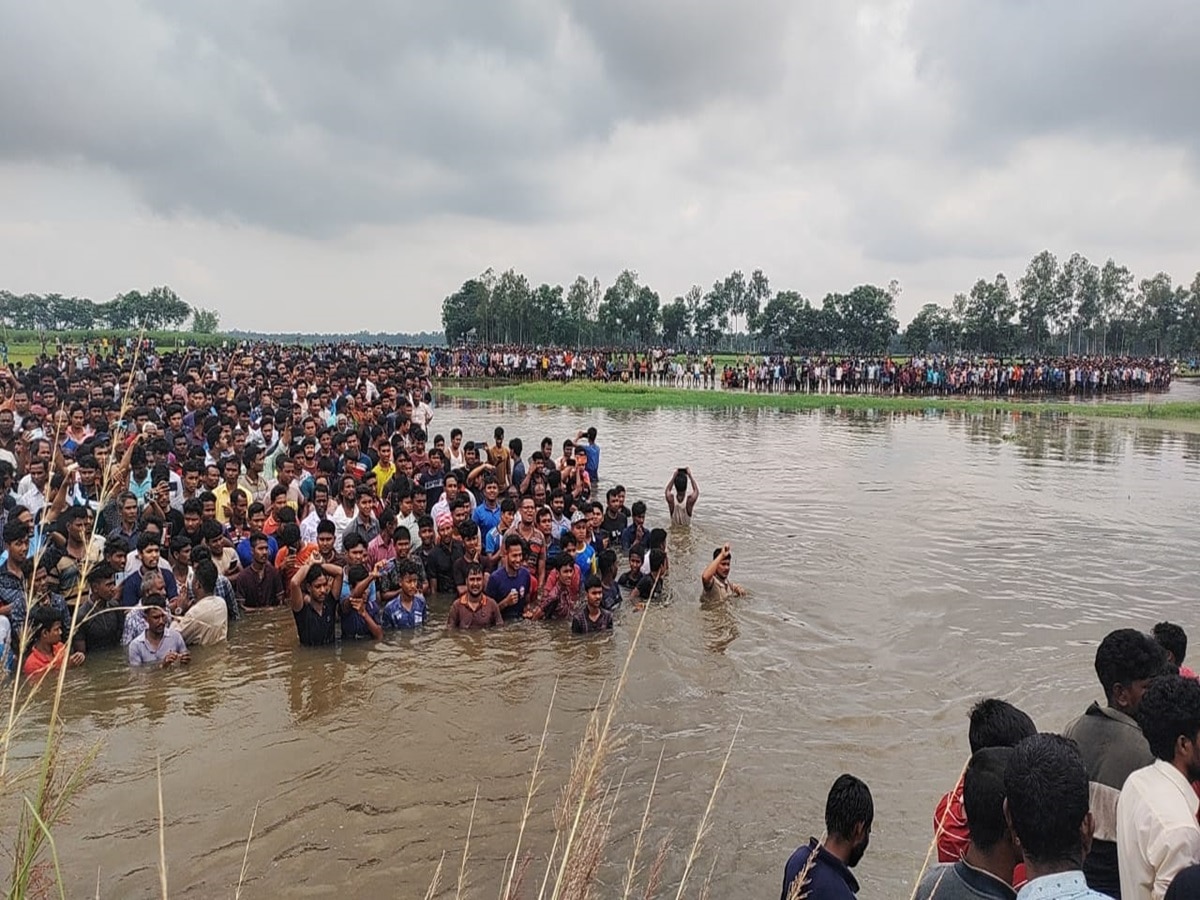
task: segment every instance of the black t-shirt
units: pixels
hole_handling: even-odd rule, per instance
[[[478,563],[481,567],[487,569],[484,565],[482,554],[478,560],[468,560],[464,555],[460,555],[455,561],[453,565],[453,580],[456,589],[466,585],[468,570],[472,564]],[[439,587],[442,585],[439,580]]]
[[[453,592],[455,583],[454,570],[455,563],[462,555],[463,551],[462,544],[456,541],[451,544],[449,551],[440,541],[428,554],[426,566],[427,575],[431,579],[436,580],[438,593],[448,593]]]
[[[83,603],[77,614],[77,636],[84,641],[86,653],[90,653],[109,647],[119,646],[124,626],[125,608],[115,601],[101,611],[97,611],[89,599]]]
[[[622,533],[628,525],[628,517],[623,510],[618,511],[616,518],[610,518],[610,511],[606,510],[605,515],[600,526],[600,530],[609,536],[608,546],[613,547],[619,546]]]
[[[293,610],[300,642],[304,646],[320,646],[334,643],[336,636],[335,628],[338,604],[332,596],[326,596],[319,613],[311,602],[306,602],[299,611]]]
[[[647,574],[642,577],[637,585],[638,598],[644,600],[657,599],[661,596],[662,586],[662,579],[657,579],[657,585],[655,576]]]

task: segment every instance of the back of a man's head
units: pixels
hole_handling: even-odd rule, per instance
[[[1089,813],[1089,778],[1078,749],[1074,742],[1058,735],[1043,733],[1027,738],[1013,749],[1003,774],[1008,818],[1029,865],[1067,864],[1076,869],[1081,867],[1085,851],[1082,826]]]
[[[963,787],[963,801],[969,829],[971,842],[980,850],[985,852],[993,848],[1004,836],[1007,828],[1004,812],[1005,789],[1004,784],[1004,772],[1013,752],[1011,747],[992,747],[982,749],[973,754],[965,772]]]
[[[994,698],[987,698],[978,702],[970,711],[969,741],[972,755],[986,748],[999,747],[1013,747],[1021,741],[1037,732],[1034,722],[1026,713],[1006,701]]]
[[[1137,720],[1153,754],[1158,759],[1168,762],[1174,762],[1179,736],[1195,744],[1200,730],[1200,681],[1176,675],[1165,675],[1154,679],[1143,694],[1137,714]]]
[[[1128,688],[1135,682],[1150,679],[1162,673],[1167,663],[1166,651],[1149,635],[1134,629],[1121,629],[1109,633],[1098,647],[1095,659],[1095,669],[1107,699],[1112,703],[1117,685]]]
[[[855,839],[855,830],[858,825],[869,827],[873,821],[873,800],[869,789],[864,782],[850,774],[842,774],[836,779],[829,792],[825,810],[826,833],[849,841]]]

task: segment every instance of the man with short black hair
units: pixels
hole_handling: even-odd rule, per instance
[[[1143,695],[1136,715],[1155,762],[1128,775],[1117,804],[1117,844],[1122,900],[1162,900],[1176,875],[1188,866],[1200,860],[1200,824],[1196,821],[1200,802],[1191,784],[1200,780],[1200,682],[1177,675],[1164,675],[1153,680]]]
[[[1011,748],[1025,738],[1038,732],[1033,720],[1024,712],[1006,701],[996,698],[985,698],[973,706],[969,715],[969,745],[972,756],[987,748]],[[953,863],[959,860],[967,850],[970,836],[963,800],[964,779],[960,779],[954,790],[944,795],[936,807],[934,815],[934,827],[939,863]]]
[[[1091,845],[1093,826],[1092,815],[1089,811],[1089,776],[1075,743],[1061,736],[1042,733],[1025,739],[1013,749],[1004,773],[1005,815],[1010,830],[1015,837],[1024,859],[1028,881],[1016,900],[1105,900],[1105,896],[1089,888],[1081,867]]]
[[[1016,893],[1012,886],[1013,873],[1021,857],[1004,815],[1004,771],[1013,750],[1007,747],[991,747],[976,752],[968,763],[963,780],[963,798],[970,835],[965,854],[955,862],[931,867],[922,879],[915,900],[971,900],[975,898],[991,898],[995,900],[1014,900]]]
[[[1148,635],[1133,629],[1120,629],[1107,635],[1096,650],[1095,669],[1107,699],[1105,707],[1095,702],[1084,713],[1064,730],[1064,736],[1077,743],[1091,782],[1091,811],[1094,818],[1094,839],[1083,867],[1090,888],[1114,898],[1122,898],[1118,869],[1116,835],[1117,800],[1127,777],[1133,772],[1152,763],[1154,759],[1135,717],[1144,692],[1152,679],[1162,672],[1167,662],[1165,651]]]
[[[838,777],[829,791],[825,809],[825,838],[823,843],[814,838],[794,852],[786,864],[780,900],[795,900],[798,896],[810,900],[853,900],[860,887],[851,871],[861,859],[869,844],[874,812],[872,795],[866,784],[851,774],[843,774]],[[815,852],[815,862],[807,868],[803,885],[793,890],[793,884],[805,869],[809,858]]]
[[[1169,622],[1160,622],[1153,627],[1152,634],[1157,643],[1164,648],[1171,664],[1179,668],[1179,674],[1185,677],[1198,678],[1197,674],[1183,664],[1187,649],[1188,641],[1187,635],[1183,628],[1177,624]]]

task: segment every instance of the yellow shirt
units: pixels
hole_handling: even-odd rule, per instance
[[[372,470],[376,477],[376,488],[378,496],[382,498],[385,487],[394,475],[397,469],[394,464],[386,468],[380,463],[374,466]]]

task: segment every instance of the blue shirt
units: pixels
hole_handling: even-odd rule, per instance
[[[817,859],[806,875],[807,883],[806,900],[855,900],[859,885],[848,867],[839,859],[822,847],[818,851]],[[781,900],[787,900],[792,883],[798,877],[817,842],[815,838],[794,852],[786,864],[781,895]]]
[[[372,636],[363,617],[355,609],[351,608],[341,614],[341,631],[343,640],[370,639]],[[380,622],[381,614],[378,604],[372,593],[368,598],[364,608],[376,623]],[[374,584],[371,588],[373,593]]]
[[[501,514],[499,504],[490,510],[485,503],[477,505],[471,517],[478,525],[482,534],[486,536],[495,528],[499,526]]]
[[[249,568],[253,560],[249,537],[240,539],[235,548],[242,568]],[[278,545],[276,539],[271,536],[267,536],[269,552],[268,562],[273,562],[278,552]]]
[[[590,443],[583,445],[586,456],[586,470],[590,479],[594,483],[598,478],[598,470],[600,458],[600,447]]]
[[[406,610],[401,601],[402,597],[398,596],[385,605],[383,609],[381,626],[386,630],[393,630],[414,629],[424,624],[427,616],[427,609],[426,602],[423,596],[419,594],[414,597],[411,610]]]
[[[1088,888],[1083,872],[1077,870],[1039,877],[1027,882],[1017,896],[1017,900],[1108,900],[1107,896]]]
[[[502,608],[502,613],[505,618],[519,618],[523,615],[530,591],[531,583],[529,572],[523,567],[519,567],[515,576],[510,576],[506,567],[502,566],[492,573],[488,580],[485,590],[486,595],[499,603],[503,601],[513,589],[518,592],[518,602],[512,606]]]

